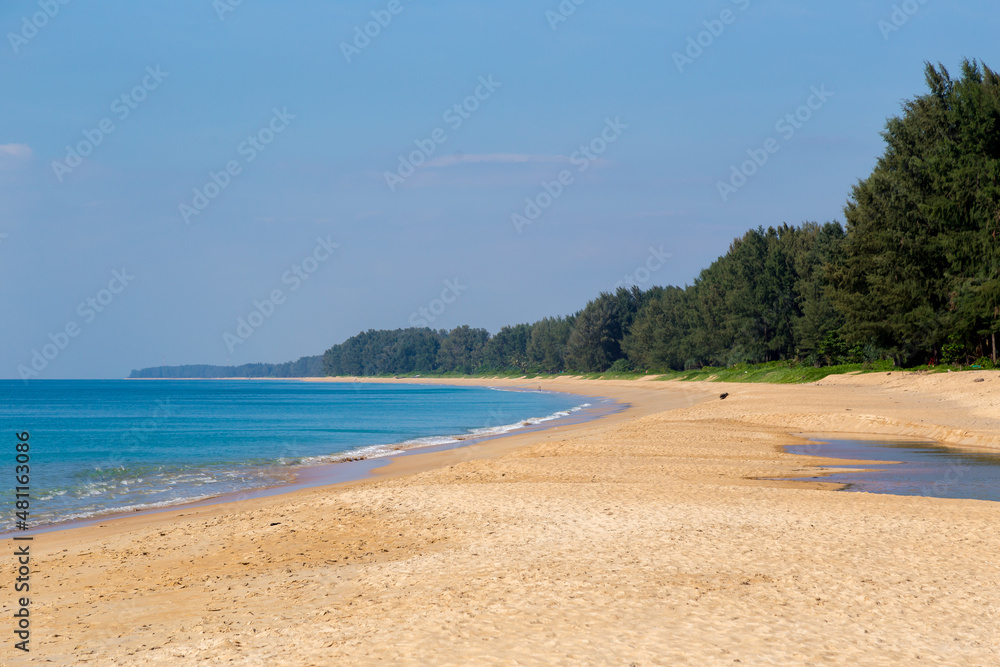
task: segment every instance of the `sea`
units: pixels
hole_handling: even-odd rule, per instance
[[[592,408],[592,399],[528,387],[523,390],[407,384],[257,380],[44,380],[36,381],[0,381],[0,419],[7,444],[0,449],[0,531],[14,530],[18,511],[15,502],[16,433],[29,432],[29,528],[188,503],[235,492],[292,485],[303,470],[338,462],[384,458],[420,448],[455,446],[480,439],[548,425]]]

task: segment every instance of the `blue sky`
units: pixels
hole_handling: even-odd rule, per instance
[[[687,285],[749,227],[839,219],[852,185],[870,172],[882,150],[881,129],[905,99],[924,92],[923,62],[942,62],[954,73],[966,56],[999,68],[1000,11],[986,1],[796,3],[760,0],[718,0],[703,3],[512,0],[503,3],[395,0],[357,2],[196,0],[4,2],[0,8],[0,207],[0,378],[124,377],[131,369],[160,364],[278,362],[318,353],[363,329],[409,327],[422,307],[438,329],[467,324],[489,328],[574,312],[619,282]],[[733,165],[752,175],[730,182]],[[719,181],[741,184],[722,197]]]

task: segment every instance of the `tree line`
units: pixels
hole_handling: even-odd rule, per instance
[[[429,373],[662,371],[788,360],[820,366],[888,360],[901,367],[940,363],[996,362],[1000,304],[1000,76],[984,64],[966,60],[957,79],[942,66],[926,65],[927,92],[904,103],[901,116],[890,118],[882,134],[887,147],[870,175],[855,185],[845,208],[846,224],[810,222],[749,230],[685,287],[623,288],[600,294],[576,314],[503,327],[497,334],[463,325],[450,331],[415,328],[363,332],[325,351],[320,366],[325,375],[372,375]]]
[[[832,344],[843,324],[833,304],[825,269],[846,235],[839,223],[809,224],[752,230],[732,243],[728,253],[712,264],[688,287],[621,288],[600,294],[576,314],[505,327],[492,337],[487,330],[462,326],[449,331],[414,328],[363,332],[330,349],[322,356],[325,374],[352,376],[427,373],[522,372],[546,373],[622,371],[664,371],[798,358],[817,363],[839,363],[850,353]]]
[[[131,371],[129,378],[134,379],[183,379],[206,378],[273,378],[318,377],[324,375],[322,355],[303,357],[296,361],[275,364],[265,363],[253,363],[235,366],[199,365],[165,366],[153,367]]]
[[[599,296],[573,315],[504,327],[493,337],[483,329],[367,331],[325,352],[323,369],[330,375],[368,375],[385,373],[507,371],[543,372],[629,370],[660,371],[785,360],[822,365],[890,359],[899,367],[942,362],[967,362],[987,356],[995,363],[1000,307],[1000,77],[983,63],[964,61],[961,78],[953,79],[944,66],[926,65],[928,92],[904,103],[902,116],[890,118],[883,133],[887,148],[871,174],[854,186],[845,211],[846,227],[836,222],[750,229],[687,287],[622,288]]]

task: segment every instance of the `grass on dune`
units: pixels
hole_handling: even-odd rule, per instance
[[[891,361],[881,361],[873,363],[860,363],[818,367],[812,365],[786,361],[778,361],[759,364],[740,364],[730,367],[708,367],[683,371],[672,371],[646,374],[638,373],[611,373],[587,375],[588,378],[625,379],[654,375],[654,379],[660,381],[699,381],[790,384],[798,384],[816,382],[829,376],[846,374],[902,371],[919,372],[943,372],[965,370],[961,367],[951,366],[920,367],[905,369],[896,368]]]
[[[890,371],[894,368],[888,363],[884,364],[884,368],[876,368],[871,365],[861,364],[849,364],[820,367],[782,362],[771,362],[762,364],[740,364],[727,368],[716,368],[710,367],[689,371],[670,372],[657,378],[663,380],[736,382],[790,384],[815,382],[831,375],[883,371]]]
[[[645,372],[564,373],[558,374],[514,372],[463,374],[458,372],[391,375],[385,375],[380,377],[433,378],[504,378],[530,380],[538,378],[549,379],[564,377],[581,377],[586,379],[629,380],[647,378],[658,381],[701,381],[757,383],[794,384],[817,382],[831,375],[901,371],[934,373],[978,369],[978,367],[967,367],[940,365],[931,367],[925,366],[903,369],[894,367],[891,361],[880,361],[873,363],[860,363],[818,367],[789,361],[779,361],[759,364],[740,364],[730,367],[708,367],[683,371]]]

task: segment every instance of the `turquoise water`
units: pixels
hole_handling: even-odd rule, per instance
[[[835,471],[842,466],[851,470],[815,478],[819,481],[847,484],[844,490],[875,493],[1000,501],[1000,452],[971,452],[929,443],[915,442],[873,442],[849,440],[832,440],[805,445],[786,447],[791,453],[840,459],[872,462],[860,465],[822,466],[825,471]]]
[[[292,483],[301,467],[360,458],[381,457],[416,447],[452,443],[465,438],[495,435],[565,416],[590,404],[582,397],[541,391],[503,391],[479,387],[279,381],[173,381],[0,381],[0,422],[12,446],[4,447],[0,467],[11,471],[0,482],[2,529],[11,530],[14,520],[13,494],[14,432],[30,432],[31,527],[111,513],[159,507],[228,493]]]

